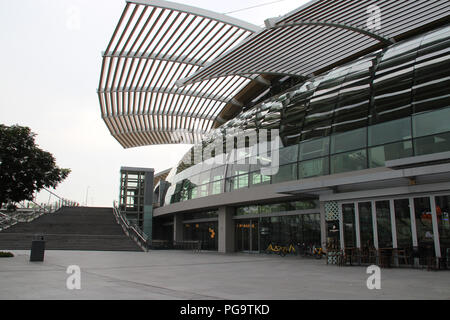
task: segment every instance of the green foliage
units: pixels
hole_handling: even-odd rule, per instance
[[[0,258],[9,258],[14,257],[14,254],[13,254],[9,252],[0,252]]]
[[[10,127],[0,124],[0,205],[7,203],[13,203],[28,200],[32,200],[34,192],[38,192],[44,188],[54,188],[61,182],[65,180],[70,173],[70,169],[64,169],[57,167],[53,155],[48,152],[41,150],[35,143],[35,134],[31,132],[30,128],[15,125]]]

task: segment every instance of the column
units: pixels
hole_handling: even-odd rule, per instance
[[[231,207],[221,207],[218,211],[218,227],[219,231],[218,240],[218,253],[231,253],[235,252],[235,226],[233,218],[235,213],[235,209]]]
[[[323,250],[326,251],[327,249],[327,235],[326,216],[325,204],[324,202],[320,202],[320,218],[321,238],[321,245]]]
[[[183,229],[183,214],[175,214],[174,217],[174,223],[173,227],[174,229],[173,236],[173,240],[176,242],[181,242],[184,240]]]
[[[148,240],[152,240],[153,222],[153,199],[154,171],[149,171],[145,173],[144,184],[144,211],[143,228],[144,233],[148,236]]]

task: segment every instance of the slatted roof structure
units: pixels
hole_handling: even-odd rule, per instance
[[[110,132],[123,147],[128,148],[148,145],[182,143],[194,143],[212,128],[213,122],[225,105],[233,103],[233,97],[258,75],[218,77],[182,87],[177,86],[177,80],[190,76],[256,32],[261,31],[259,27],[230,17],[205,10],[171,2],[155,0],[128,0],[118,24],[103,56],[98,93],[102,116]]]
[[[239,45],[193,75],[181,80],[179,84],[186,85],[219,77],[256,74],[301,76],[306,77],[320,74],[350,60],[385,47],[391,44],[432,27],[448,23],[450,15],[450,0],[334,0],[314,0],[283,17],[267,20],[265,29],[249,37]]]

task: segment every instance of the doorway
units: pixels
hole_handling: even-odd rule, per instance
[[[259,253],[259,224],[257,220],[240,220],[236,222],[236,233],[235,237],[236,241],[236,252]]]

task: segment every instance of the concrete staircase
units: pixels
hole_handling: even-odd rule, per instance
[[[55,213],[45,215],[30,223],[20,223],[6,230],[0,232],[0,250],[30,250],[34,235],[39,234],[43,234],[46,241],[46,250],[72,250],[95,251],[142,251],[136,243],[125,235],[121,227],[117,224],[113,214],[112,208],[83,208],[85,207],[74,208],[64,207]]]

